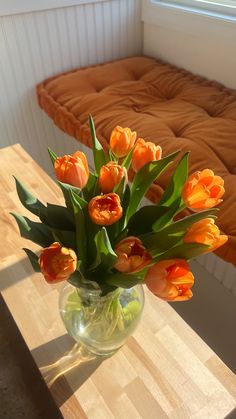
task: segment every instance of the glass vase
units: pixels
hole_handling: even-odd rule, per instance
[[[116,352],[124,343],[127,337],[132,335],[138,324],[143,310],[144,302],[144,294],[142,285],[137,285],[129,289],[118,288],[104,296],[101,296],[101,291],[96,289],[78,288],[66,282],[66,285],[61,289],[59,303],[60,312],[62,319],[69,334],[78,342],[86,346],[88,350],[94,354],[102,356],[109,356]]]

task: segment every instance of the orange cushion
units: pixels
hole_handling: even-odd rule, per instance
[[[138,135],[161,145],[164,156],[180,148],[184,151],[190,150],[190,172],[210,168],[217,174],[224,178],[226,191],[217,222],[222,231],[230,237],[228,243],[216,251],[218,255],[236,266],[236,145],[236,91],[230,90],[215,82],[210,82],[186,71],[154,59],[143,57],[134,57],[84,69],[79,69],[50,78],[37,86],[39,104],[53,120],[58,127],[84,144],[91,146],[91,141],[87,122],[89,113],[93,114],[98,137],[106,149],[111,131],[116,125],[127,126],[137,131]],[[150,199],[157,202],[164,188],[172,169],[171,169],[158,180],[158,185],[154,185],[149,192]]]

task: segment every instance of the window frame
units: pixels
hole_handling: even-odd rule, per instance
[[[205,15],[232,21],[236,21],[236,1],[234,6],[226,5],[222,5],[215,3],[207,3],[207,0],[179,0],[175,1],[169,0],[149,0],[153,4],[162,7],[166,7],[178,10],[188,11],[189,12]]]

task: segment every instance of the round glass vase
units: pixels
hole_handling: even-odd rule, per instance
[[[60,290],[59,307],[61,316],[69,335],[73,337],[76,341],[86,346],[88,350],[94,354],[102,356],[109,356],[116,352],[124,343],[127,337],[132,335],[138,324],[143,310],[144,302],[144,294],[142,285],[137,285],[129,289],[118,288],[104,296],[100,295],[101,291],[84,288],[77,288],[68,283]]]

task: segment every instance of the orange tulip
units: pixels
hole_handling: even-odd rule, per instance
[[[227,242],[228,238],[226,235],[221,235],[219,229],[215,223],[214,219],[210,218],[206,218],[195,223],[190,226],[185,235],[183,241],[186,243],[197,243],[209,245],[211,247],[205,252],[213,251]]]
[[[114,266],[118,271],[125,273],[138,272],[150,263],[152,259],[150,255],[142,244],[141,240],[135,237],[131,236],[120,241],[115,247],[115,251],[118,256],[118,258]]]
[[[109,193],[92,198],[88,205],[88,210],[91,220],[96,224],[105,226],[111,225],[118,221],[122,216],[123,211],[120,202],[120,196],[115,193]]]
[[[188,263],[182,259],[171,259],[169,260],[163,260],[158,262],[149,269],[145,277],[145,282],[150,291],[160,298],[167,301],[181,301],[188,300],[192,297],[192,293],[191,289],[194,283],[194,276],[190,271]]]
[[[127,184],[128,180],[126,168],[121,166],[114,162],[110,162],[105,165],[101,167],[99,177],[99,183],[101,190],[103,193],[107,193],[112,192],[113,188],[120,182],[123,177],[125,177],[125,181]]]
[[[125,157],[127,154],[132,148],[133,147],[136,140],[136,133],[134,130],[133,132],[128,128],[123,128],[119,126],[117,126],[112,132],[110,138],[110,147],[115,156],[119,158]]]
[[[74,251],[71,249],[63,247],[57,242],[51,244],[48,248],[44,248],[40,255],[39,262],[42,273],[48,283],[54,283],[62,281],[67,280],[70,276],[75,270],[77,265],[77,257]]]
[[[145,164],[146,164],[152,161],[155,161],[161,159],[162,153],[162,148],[158,145],[156,145],[152,142],[145,142],[143,138],[139,138],[135,146],[132,158],[132,166],[135,172],[139,171]]]
[[[72,155],[74,156],[67,155],[57,158],[54,163],[54,167],[56,176],[59,181],[69,184],[82,189],[86,186],[89,176],[89,171],[87,159],[83,152],[78,151]]]
[[[210,208],[219,204],[223,200],[219,198],[221,198],[225,192],[224,187],[224,183],[223,179],[219,176],[215,176],[213,171],[209,169],[204,169],[206,170],[196,172],[190,175],[183,188],[182,197],[187,207],[195,211],[199,211]]]

